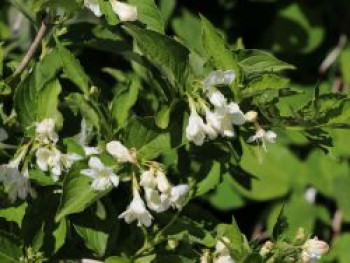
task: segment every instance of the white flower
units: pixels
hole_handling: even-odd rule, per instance
[[[95,155],[101,154],[102,150],[97,147],[93,147],[85,146],[83,147],[84,151],[84,152],[86,156]]]
[[[106,146],[107,152],[116,158],[119,162],[123,163],[124,162],[129,162],[133,163],[136,161],[135,158],[131,152],[119,141],[110,141]]]
[[[245,121],[245,116],[241,110],[240,111],[239,105],[233,102],[231,102],[227,105],[226,109],[228,114],[230,115],[232,123],[235,125],[242,125],[244,124],[246,120]]]
[[[117,14],[121,22],[122,21],[124,22],[129,21],[135,21],[138,19],[138,15],[137,8],[134,6],[118,1],[114,0],[110,0],[110,2],[112,6],[113,11]]]
[[[233,258],[231,256],[229,247],[231,244],[230,240],[226,237],[222,237],[221,240],[220,240],[216,243],[215,250],[216,257],[213,262],[216,263],[233,263],[235,262]]]
[[[258,114],[256,111],[250,111],[246,113],[245,116],[245,120],[248,122],[255,122],[257,120]]]
[[[62,153],[55,148],[51,149],[44,147],[40,148],[36,151],[36,162],[40,170],[45,171],[43,172],[50,171],[51,171],[54,180],[57,181],[62,173],[61,157]]]
[[[307,240],[303,246],[302,257],[305,263],[306,262],[316,262],[316,260],[320,259],[322,255],[326,253],[329,249],[329,247],[327,243],[318,239],[316,236],[315,238]]]
[[[29,178],[28,166],[23,167],[22,174],[19,170],[17,166],[10,163],[9,164],[1,166],[0,171],[3,174],[1,180],[4,184],[5,190],[8,194],[10,200],[13,204],[18,198],[25,200],[29,194],[34,198],[36,197],[36,192],[31,186]]]
[[[145,171],[141,174],[140,181],[140,185],[145,188],[153,189],[156,188],[157,184],[157,181],[155,177],[155,173],[153,168],[150,168],[150,170]]]
[[[154,211],[160,213],[165,211],[169,209],[170,205],[170,201],[167,195],[165,194],[161,194],[156,190],[148,188],[145,188],[145,197],[147,204],[148,208],[149,208]]]
[[[119,177],[115,174],[114,173],[112,168],[106,166],[101,162],[99,158],[95,157],[91,157],[88,164],[90,169],[85,169],[81,171],[81,174],[85,175],[93,179],[93,181],[91,185],[91,188],[97,191],[102,191],[106,190],[112,186],[117,187],[119,184]]]
[[[251,136],[248,140],[249,143],[256,141],[257,143],[261,142],[262,145],[266,152],[266,142],[273,143],[275,143],[277,136],[278,135],[274,132],[270,130],[269,131],[265,131],[265,130],[261,128],[257,130],[255,135]]]
[[[160,169],[156,171],[156,180],[157,186],[159,191],[163,193],[167,193],[171,190],[171,186],[172,187],[167,178],[164,172]]]
[[[198,146],[202,145],[206,136],[205,127],[203,120],[198,114],[195,109],[191,109],[191,113],[190,115],[188,124],[186,128],[186,136],[189,141],[191,141]]]
[[[92,11],[95,16],[100,17],[102,16],[101,9],[100,11],[99,1],[97,0],[84,0],[84,3],[85,7]]]
[[[227,103],[227,101],[224,95],[217,89],[213,87],[209,88],[206,94],[207,97],[211,104],[216,107],[225,107]]]
[[[219,126],[218,131],[222,136],[231,138],[235,136],[235,133],[232,120],[232,116],[228,113],[227,108],[216,108],[214,112],[218,117],[219,115],[220,124],[220,128]]]
[[[0,142],[4,141],[8,139],[8,134],[5,129],[1,128],[0,129]]]
[[[216,138],[221,127],[221,117],[207,109],[205,113],[206,113],[206,121],[205,130],[210,139],[212,140]]]
[[[235,79],[235,72],[234,70],[230,70],[224,71],[218,70],[210,73],[206,79],[204,80],[203,85],[205,89],[205,90],[213,86],[218,85],[228,85],[232,83]]]
[[[48,118],[49,119],[45,119],[39,123],[36,123],[36,131],[35,129],[36,135],[36,139],[44,144],[55,143],[58,141],[58,135],[55,131],[55,123],[54,119]]]
[[[182,208],[185,204],[189,191],[189,186],[186,184],[179,184],[181,185],[174,186],[171,188],[170,193],[170,197],[169,197],[171,205],[176,208],[178,209],[182,209]]]
[[[67,154],[61,154],[61,159],[60,159],[62,166],[66,169],[64,170],[69,170],[72,166],[74,162],[79,161],[83,159],[83,157],[77,154],[73,153],[69,153]]]
[[[124,218],[125,222],[129,224],[137,219],[138,223],[137,224],[139,227],[143,225],[147,227],[149,227],[152,223],[153,216],[152,218],[152,216],[146,208],[145,205],[144,201],[142,200],[138,191],[134,191],[134,194],[133,199],[126,210],[121,214],[120,214],[118,218]]]

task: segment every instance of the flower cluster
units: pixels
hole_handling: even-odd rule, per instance
[[[62,173],[68,171],[71,167],[75,161],[80,161],[83,157],[79,155],[75,154],[64,154],[57,148],[56,144],[59,138],[55,130],[55,122],[52,118],[48,118],[36,124],[35,135],[35,139],[38,144],[35,148],[36,148],[36,162],[39,169],[45,172],[50,172],[54,181],[58,181]]]
[[[133,198],[126,210],[118,217],[124,219],[128,224],[136,220],[138,226],[144,226],[149,227],[152,223],[153,217],[146,207],[155,212],[160,213],[165,211],[172,207],[177,209],[181,209],[185,203],[189,190],[189,186],[185,184],[174,186],[169,182],[164,172],[157,163],[153,162],[149,165],[147,170],[142,170],[139,164],[134,151],[127,148],[119,141],[112,141],[106,144],[106,152],[114,157],[116,161],[119,165],[126,165],[130,164],[141,171],[139,181],[134,174],[132,178],[133,187],[132,188]],[[89,169],[81,170],[81,174],[85,175],[93,179],[91,186],[92,190],[101,191],[106,190],[113,186],[118,187],[120,180],[119,176],[115,173],[112,167],[105,166],[97,156],[89,158]],[[140,185],[143,189],[146,205],[140,194]]]
[[[304,243],[302,251],[302,259],[304,263],[313,263],[315,262],[322,257],[322,255],[326,253],[329,249],[329,245],[325,242],[320,240],[316,237],[308,240]]]
[[[122,21],[136,21],[138,18],[137,8],[128,4],[115,0],[111,0],[108,2],[110,2],[113,12],[117,14],[121,22]],[[84,0],[84,5],[93,12],[94,15],[101,18],[102,14],[101,9],[98,0]]]
[[[248,143],[255,141],[262,144],[263,148],[266,149],[265,142],[274,143],[277,136],[273,131],[266,131],[260,127],[257,122],[257,112],[251,111],[244,114],[241,110],[238,104],[233,101],[229,102],[222,92],[215,86],[220,85],[231,85],[235,79],[235,70],[230,70],[224,71],[218,70],[210,73],[203,83],[203,90],[206,97],[206,101],[202,98],[197,98],[197,101],[191,97],[189,97],[190,110],[190,115],[187,128],[186,129],[186,136],[188,140],[199,146],[203,144],[207,136],[212,140],[216,139],[219,136],[231,138],[235,137],[235,133],[234,126],[240,126],[248,122],[256,124],[257,130],[256,134],[248,139]],[[202,113],[205,117],[205,122],[204,120],[200,113]]]

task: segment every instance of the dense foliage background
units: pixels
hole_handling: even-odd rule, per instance
[[[243,142],[251,135],[249,128],[240,132],[241,139],[234,143],[234,154],[225,146],[213,143],[205,144],[200,148],[180,147],[161,155],[161,161],[167,168],[171,179],[176,182],[187,182],[187,175],[198,174],[204,179],[198,195],[183,209],[181,221],[170,232],[173,241],[189,239],[192,243],[197,244],[193,236],[200,236],[203,244],[207,233],[201,227],[209,229],[220,223],[230,224],[234,215],[239,227],[249,240],[261,244],[272,237],[274,226],[282,208],[289,225],[283,236],[293,238],[301,226],[308,235],[316,235],[330,244],[331,250],[320,262],[350,263],[350,203],[350,149],[349,145],[350,107],[348,96],[350,89],[350,2],[346,0],[314,0],[298,1],[276,0],[238,0],[194,1],[159,0],[158,4],[167,34],[172,36],[190,50],[193,57],[190,62],[196,76],[205,75],[214,69],[214,65],[205,65],[204,58],[209,51],[203,44],[201,14],[209,19],[225,38],[238,57],[243,49],[257,49],[269,51],[279,59],[295,66],[295,70],[283,71],[282,76],[267,76],[262,85],[264,94],[247,95],[240,105],[245,111],[256,110],[262,117],[262,123],[279,134],[276,143],[268,145],[267,152]],[[8,0],[0,2],[0,68],[1,124],[9,129],[9,144],[18,145],[25,140],[22,126],[29,126],[35,119],[19,111],[31,111],[14,104],[23,103],[33,94],[20,95],[13,101],[12,91],[17,87],[25,89],[23,82],[12,75],[33,39],[42,19],[43,10],[54,10],[55,18],[47,37],[41,46],[43,53],[38,55],[36,61],[43,59],[46,50],[59,49],[61,55],[69,49],[84,69],[80,76],[72,76],[69,69],[62,74],[59,110],[64,117],[64,124],[59,136],[65,139],[65,147],[76,153],[82,150],[70,139],[80,132],[82,115],[96,133],[91,141],[95,144],[113,139],[117,136],[129,142],[145,135],[129,134],[131,130],[150,129],[150,124],[137,120],[128,123],[132,116],[145,117],[156,116],[157,130],[173,132],[172,122],[187,115],[179,109],[182,101],[169,105],[169,99],[177,96],[162,88],[172,86],[159,76],[157,66],[133,53],[139,49],[132,46],[131,36],[141,46],[145,40],[136,27],[124,28],[113,26],[113,16],[101,22],[86,9],[76,14],[82,7],[79,1],[61,0],[43,7],[43,1]],[[124,198],[129,188],[121,186],[110,195],[83,212],[85,207],[70,211],[61,209],[57,216],[60,186],[46,179],[38,171],[30,176],[40,189],[39,202],[23,203],[11,208],[5,194],[0,194],[0,230],[15,235],[21,235],[26,246],[42,252],[54,262],[59,259],[90,258],[102,259],[128,252],[133,255],[136,246],[140,247],[142,233],[117,220],[117,214],[123,211],[130,201]],[[60,71],[56,56],[39,65],[42,76],[34,81],[44,86],[53,72],[56,74]],[[157,17],[150,20],[145,19],[148,28],[160,32]],[[247,66],[250,77],[263,71],[263,63],[257,72]],[[159,222],[167,222],[171,216],[167,214],[158,217]],[[3,162],[9,158],[11,151],[1,152]],[[108,110],[92,104],[95,98],[101,105],[108,105]],[[7,239],[0,239],[0,246],[8,247]],[[100,90],[95,93],[87,83],[92,83]],[[162,248],[160,254],[167,255],[171,249]],[[13,106],[18,111],[19,121],[13,114]],[[157,154],[147,152],[146,156],[159,158]],[[86,93],[94,98],[86,102]],[[229,163],[229,167],[219,166],[223,162]],[[102,121],[114,122],[110,127]],[[189,229],[200,232],[188,234]],[[59,105],[53,98],[52,105]],[[290,68],[287,64],[280,67]]]

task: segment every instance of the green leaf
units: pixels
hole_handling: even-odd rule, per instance
[[[24,217],[26,208],[27,208],[27,203],[25,202],[20,205],[16,207],[15,206],[11,207],[5,208],[0,209],[0,217],[6,219],[4,220],[11,222],[15,222],[20,228]]]
[[[19,85],[16,91],[15,98],[15,107],[18,117],[19,121],[23,128],[33,127],[32,125],[36,122],[41,121],[46,118],[51,118],[55,119],[56,127],[62,127],[62,117],[57,109],[59,101],[58,97],[61,91],[60,83],[56,80],[51,81],[45,85],[45,87],[38,91],[35,86],[35,79],[34,75],[30,75]]]
[[[129,116],[130,111],[136,102],[139,94],[140,84],[141,86],[140,80],[137,78],[133,78],[130,83],[130,84],[127,88],[116,94],[112,102],[111,109],[112,114],[113,118],[117,121],[118,127],[122,127],[125,123]]]
[[[274,241],[276,241],[280,240],[283,236],[283,235],[288,228],[289,227],[286,216],[284,214],[284,207],[283,205],[278,216],[275,224],[273,228],[273,231],[272,236]]]
[[[294,69],[296,68],[294,66],[280,60],[275,57],[271,54],[267,52],[259,50],[251,49],[253,50],[249,50],[237,50],[237,59],[240,66],[248,73],[274,72],[278,72],[283,70]]]
[[[149,61],[153,64],[162,72],[172,85],[174,87],[179,88],[177,87],[183,88],[186,82],[189,70],[188,67],[189,51],[184,46],[172,39],[156,32],[130,25],[124,27],[134,38],[143,54],[147,57]]]
[[[84,241],[86,246],[93,251],[97,253],[98,256],[103,257],[105,253],[109,236],[109,234],[102,231],[100,231],[94,228],[91,224],[88,226],[81,226],[74,224],[74,227],[78,234],[82,237]]]
[[[113,10],[111,5],[110,1],[106,0],[98,0],[101,12],[105,17],[108,23],[108,24],[113,25],[117,25],[120,21],[118,17]]]
[[[174,11],[176,6],[176,0],[161,0],[159,4],[160,6],[160,11],[165,22],[166,23],[168,22]]]
[[[203,16],[201,16],[202,26],[202,38],[204,49],[208,57],[212,62],[215,67],[220,70],[236,70],[236,82],[239,83],[241,78],[240,74],[240,70],[236,59],[234,55],[228,47],[226,42],[223,37],[219,34],[210,21]]]
[[[80,168],[69,173],[66,177],[63,184],[63,193],[61,199],[59,208],[54,221],[59,222],[63,218],[68,215],[82,212],[86,208],[100,198],[107,194],[110,190],[98,192],[91,189],[90,185],[91,179],[84,175],[80,174]]]
[[[18,263],[22,253],[21,252],[21,248],[17,241],[12,236],[5,234],[7,233],[0,232],[0,262],[5,263]]]
[[[88,94],[89,92],[89,77],[88,77],[80,63],[70,51],[66,48],[59,42],[57,40],[57,45],[59,53],[63,67],[63,71],[66,75],[84,94]]]
[[[204,179],[199,182],[197,186],[196,192],[196,196],[200,196],[205,194],[216,187],[220,182],[221,173],[220,164],[221,163],[215,162],[214,162],[210,170]]]
[[[161,14],[154,1],[155,0],[128,0],[129,3],[137,7],[138,15],[138,20],[143,23],[147,25],[147,29],[155,31],[160,33],[164,33],[164,22]]]
[[[3,66],[4,56],[4,52],[2,47],[2,43],[0,43],[0,78],[2,78],[3,74]]]
[[[334,196],[337,203],[338,209],[340,209],[343,213],[344,217],[344,221],[349,222],[350,222],[350,208],[349,204],[350,196],[350,177],[346,176],[340,176],[342,177],[334,178]]]
[[[162,107],[161,109],[157,114],[155,118],[155,121],[158,127],[162,129],[166,129],[168,127],[170,119],[171,114],[179,102],[180,101],[176,99],[169,105],[171,106],[166,105],[162,105]]]
[[[55,240],[55,244],[54,246],[53,253],[56,253],[65,243],[67,232],[67,221],[64,219],[62,219],[59,223],[57,227],[53,232],[52,234]]]

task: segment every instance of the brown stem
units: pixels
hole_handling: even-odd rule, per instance
[[[27,66],[34,55],[39,45],[42,41],[43,37],[44,37],[48,27],[48,16],[47,16],[43,18],[41,25],[38,32],[37,33],[34,40],[30,46],[26,54],[23,58],[20,64],[14,73],[14,75],[17,75],[23,72],[23,71]]]
[[[332,227],[333,231],[332,242],[338,237],[341,232],[343,220],[343,214],[341,210],[337,210],[334,215],[333,218]]]

